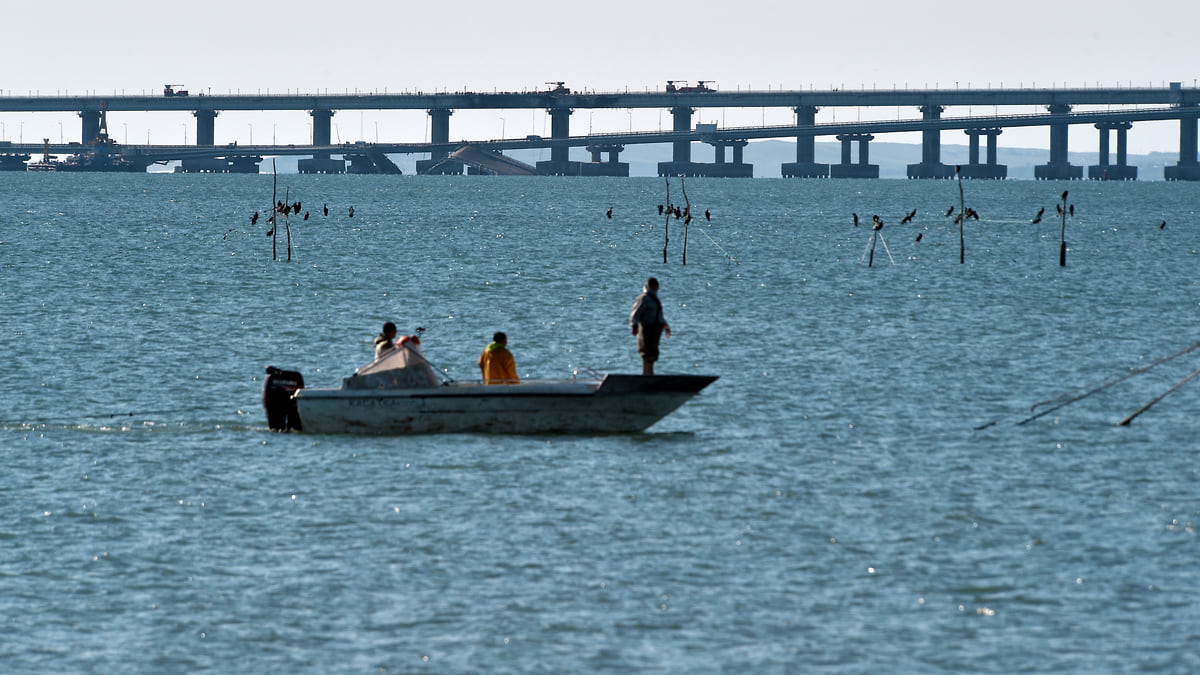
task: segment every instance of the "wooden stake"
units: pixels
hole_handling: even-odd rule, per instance
[[[959,220],[960,228],[960,264],[965,264],[965,245],[964,230],[966,217],[965,212],[965,201],[962,182],[961,169],[960,165],[956,165],[956,173],[960,198]]]
[[[272,227],[272,261],[277,260],[277,249],[276,245],[277,239],[278,214],[277,201],[277,174],[276,161],[273,157],[272,161],[273,175],[273,185],[271,205],[272,215],[271,221]]]
[[[664,227],[663,264],[667,263],[667,253],[669,241],[669,225],[673,212],[669,195],[670,191],[669,177],[663,176],[666,183],[667,203],[666,217]]]
[[[1065,221],[1068,214],[1067,201],[1068,191],[1064,191],[1061,196],[1062,200],[1062,204],[1060,210],[1061,221],[1060,234],[1060,267],[1066,267],[1066,254],[1065,231]]]

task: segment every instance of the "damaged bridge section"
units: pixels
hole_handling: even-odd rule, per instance
[[[438,173],[438,167],[445,163],[457,162],[473,168],[479,173],[498,175],[517,175],[521,176],[538,175],[537,168],[494,151],[486,150],[474,145],[467,145],[460,148],[437,163],[425,168],[421,173]]]

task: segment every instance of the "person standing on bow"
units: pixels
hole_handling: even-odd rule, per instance
[[[395,341],[397,329],[394,323],[388,321],[383,324],[382,331],[380,335],[375,338],[375,355],[376,359],[390,352],[396,348]]]
[[[506,346],[507,338],[505,333],[497,331],[493,336],[493,340],[482,353],[478,361],[484,384],[517,384],[519,380],[513,356]]]
[[[654,375],[654,362],[659,358],[659,345],[662,334],[671,337],[671,330],[664,317],[662,305],[657,296],[659,285],[657,278],[649,277],[645,283],[642,293],[636,298],[629,319],[633,335],[637,336],[637,348],[642,359],[643,375]]]

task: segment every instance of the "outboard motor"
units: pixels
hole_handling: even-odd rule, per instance
[[[303,430],[296,403],[292,397],[297,390],[305,388],[301,372],[283,370],[268,365],[266,369],[267,376],[264,382],[262,400],[266,412],[269,429],[275,431]]]

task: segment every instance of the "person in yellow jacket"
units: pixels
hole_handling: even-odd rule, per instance
[[[507,342],[506,333],[497,331],[493,336],[493,340],[482,353],[479,359],[479,365],[485,384],[514,384],[519,381],[513,356],[506,346]]]

